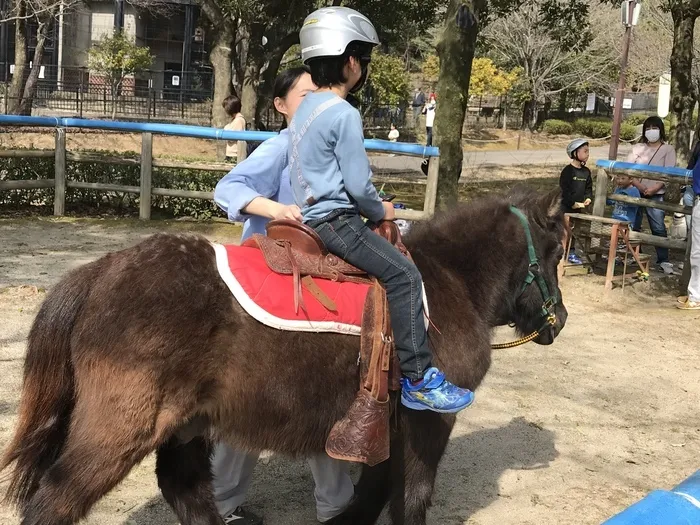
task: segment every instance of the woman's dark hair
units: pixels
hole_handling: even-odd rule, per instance
[[[236,95],[232,95],[227,97],[223,100],[222,105],[228,115],[232,117],[239,113],[240,113],[242,107],[240,98]]]
[[[648,143],[648,140],[645,135],[646,130],[653,126],[658,128],[660,132],[660,141],[665,142],[666,140],[665,130],[665,126],[663,121],[660,117],[656,116],[650,116],[645,120],[643,124],[641,141],[644,143]]]
[[[343,69],[351,57],[355,57],[364,63],[368,64],[371,58],[372,45],[364,42],[351,42],[347,47],[345,52],[341,55],[337,56],[320,57],[309,60],[308,63],[313,82],[319,87],[329,87],[347,82]]]
[[[273,98],[285,98],[289,92],[296,84],[301,76],[312,73],[307,66],[291,67],[278,75],[274,83],[273,92]]]

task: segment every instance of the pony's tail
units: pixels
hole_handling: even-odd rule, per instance
[[[15,435],[0,461],[0,472],[13,464],[5,497],[6,502],[24,509],[34,495],[45,472],[57,459],[65,442],[74,404],[74,375],[71,360],[71,337],[75,323],[88,296],[95,273],[90,271],[98,265],[94,263],[75,271],[60,282],[48,295],[35,319],[29,335],[18,420]]]

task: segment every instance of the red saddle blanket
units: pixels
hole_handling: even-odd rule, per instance
[[[332,332],[360,336],[362,316],[369,285],[346,282],[338,282],[314,278],[317,285],[337,305],[337,311],[328,311],[305,287],[302,292],[306,306],[306,311],[300,308],[295,314],[293,276],[278,274],[269,269],[260,250],[256,248],[233,245],[213,244],[215,250],[217,267],[221,277],[245,311],[261,323],[277,329],[293,331]]]

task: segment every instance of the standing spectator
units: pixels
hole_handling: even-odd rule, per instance
[[[425,104],[425,95],[420,87],[417,87],[415,90],[412,103],[411,105],[413,110],[413,127],[416,128],[418,127],[419,119],[423,108]]]
[[[592,178],[590,170],[585,165],[589,157],[589,144],[587,140],[580,138],[571,142],[567,147],[567,155],[571,158],[571,162],[562,170],[559,181],[562,194],[562,208],[565,213],[579,213],[591,204],[592,194]],[[573,264],[582,264],[581,260],[576,254],[573,248],[567,257],[569,262]]]
[[[396,143],[400,135],[398,130],[397,130],[395,125],[392,121],[391,125],[391,129],[388,135],[389,142]],[[390,156],[395,156],[395,154],[391,152]]]
[[[390,131],[388,135],[388,139],[392,142],[396,142],[400,135],[398,130],[397,130],[395,125],[392,121]]]
[[[679,298],[678,308],[684,310],[700,310],[700,163],[696,162],[693,168],[693,174],[692,189],[694,193],[694,201],[692,213],[691,228],[688,238],[691,243],[690,264],[691,273],[688,288],[688,296]]]
[[[665,143],[666,138],[664,123],[658,116],[651,116],[644,121],[641,142],[635,145],[626,161],[637,164],[666,167],[674,167],[676,163],[676,153],[674,147]],[[667,230],[664,222],[665,212],[659,209],[640,207],[633,227],[633,231],[641,231],[644,214],[646,214],[653,236],[667,237]],[[634,179],[633,184],[640,192],[642,197],[659,203],[663,202],[666,190],[664,182],[647,179]],[[673,273],[673,267],[669,260],[669,248],[657,247],[657,264],[662,272],[669,274]]]
[[[434,93],[430,95],[428,103],[423,110],[426,116],[426,146],[432,146],[433,134],[433,126],[435,117],[436,109],[436,97]]]
[[[233,131],[246,131],[246,121],[244,117],[241,113],[241,101],[239,97],[232,95],[225,98],[222,104],[226,112],[232,120],[223,129]],[[227,141],[226,152],[226,160],[231,162],[246,158],[246,148],[247,146],[245,141]]]

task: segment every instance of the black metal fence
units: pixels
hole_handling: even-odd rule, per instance
[[[118,119],[170,121],[180,123],[209,124],[211,120],[213,89],[213,75],[211,71],[182,72],[178,71],[144,71],[125,79],[114,96],[112,92],[112,87],[105,76],[90,71],[86,68],[64,67],[60,72],[56,66],[42,66],[31,108],[31,115],[74,116],[81,118],[109,118],[113,116]],[[9,82],[0,87],[0,92],[4,93],[2,111],[8,113],[15,101],[6,95]],[[27,67],[26,76],[30,75]],[[7,66],[0,63],[0,67]]]

